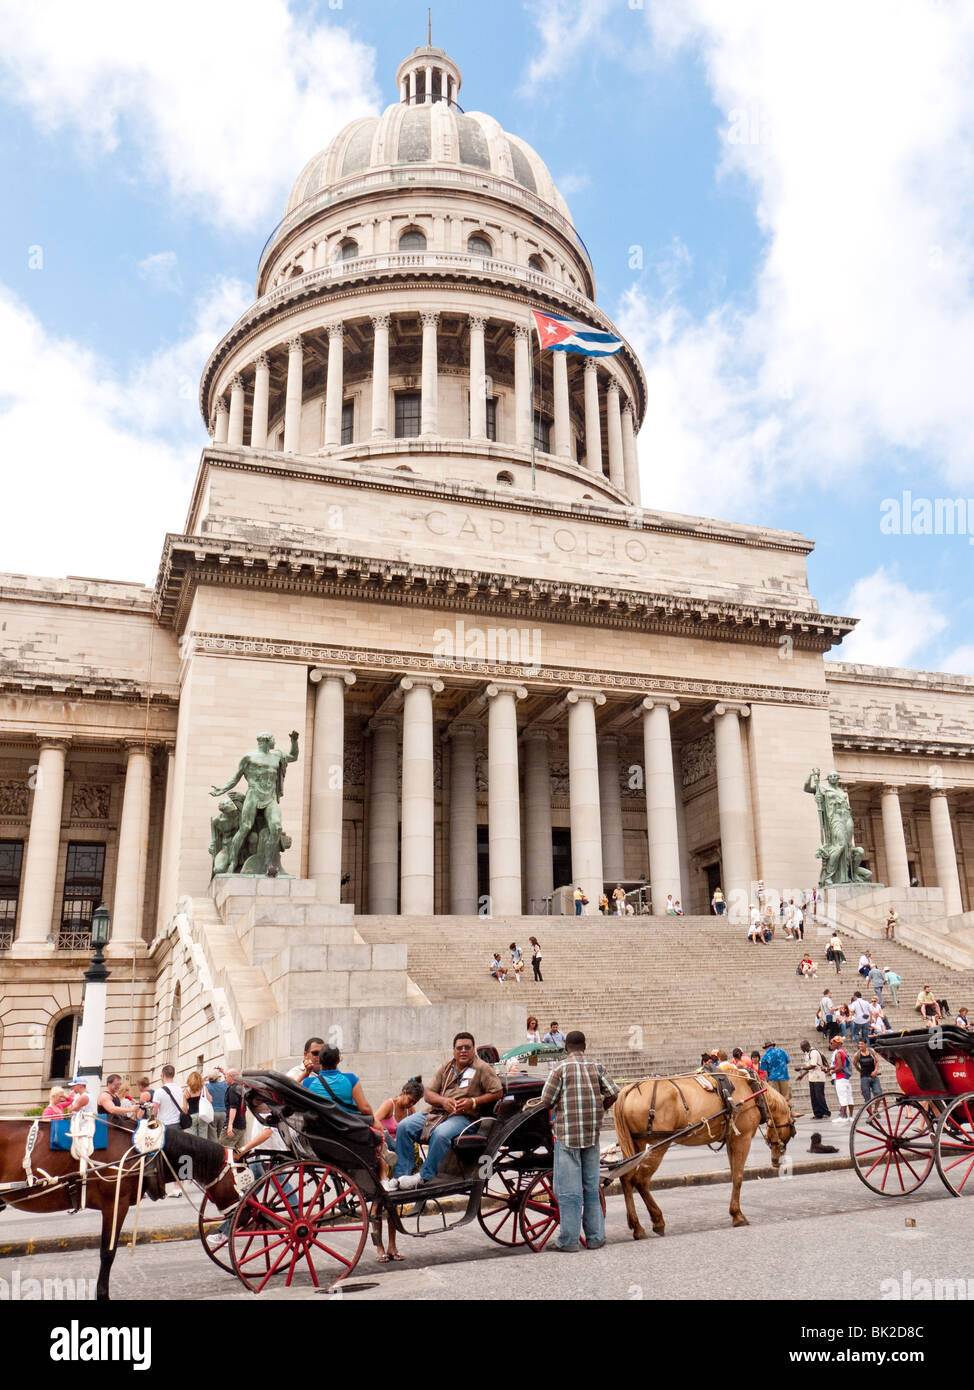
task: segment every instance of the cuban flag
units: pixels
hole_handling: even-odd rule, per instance
[[[542,350],[562,351],[593,357],[609,356],[619,352],[624,342],[614,335],[594,328],[581,321],[568,317],[540,312],[535,310],[533,314]]]

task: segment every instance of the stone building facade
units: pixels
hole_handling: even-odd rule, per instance
[[[789,891],[812,886],[817,877],[815,805],[802,788],[810,767],[838,768],[851,794],[859,839],[880,882],[942,886],[949,914],[971,908],[974,888],[974,679],[825,662],[854,619],[820,613],[805,571],[812,542],[798,534],[655,511],[641,499],[635,437],[651,403],[633,350],[598,360],[538,350],[531,311],[566,315],[615,332],[595,299],[593,267],[568,210],[539,155],[488,116],[460,109],[461,71],[441,50],[426,48],[400,65],[397,104],[349,126],[303,169],[259,261],[256,301],[214,349],[203,371],[199,403],[213,441],[203,450],[183,532],[165,536],[155,588],[102,580],[0,576],[0,1063],[4,1105],[23,1106],[70,1068],[91,911],[103,897],[113,917],[106,1065],[134,1077],[166,1061],[281,1060],[324,999],[347,1011],[392,1009],[406,1037],[418,1008],[403,949],[365,946],[354,924],[362,917],[539,913],[575,882],[595,901],[605,884],[646,882],[656,912],[671,893],[690,912],[705,912],[715,885],[744,906],[757,879]],[[210,797],[265,728],[283,749],[296,729],[301,753],[284,781],[285,879],[262,888],[277,917],[225,888],[211,897]],[[270,920],[293,931],[286,959],[260,936]]]

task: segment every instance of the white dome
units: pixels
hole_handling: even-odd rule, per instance
[[[285,211],[285,218],[310,199],[346,179],[375,170],[408,166],[412,171],[427,166],[452,166],[485,171],[525,188],[572,222],[570,210],[559,192],[545,163],[532,147],[518,137],[504,131],[495,119],[481,112],[461,113],[452,103],[441,101],[425,104],[391,104],[379,117],[363,117],[348,124],[328,145],[305,165],[293,186]]]

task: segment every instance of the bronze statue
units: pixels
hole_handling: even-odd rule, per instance
[[[871,882],[871,871],[861,866],[865,851],[854,844],[854,823],[848,795],[839,785],[839,774],[833,770],[826,778],[826,786],[822,787],[819,768],[811,770],[804,786],[804,791],[814,795],[818,812],[822,845],[816,853],[822,862],[819,886],[826,887]]]
[[[229,792],[231,800],[220,803],[220,814],[212,818],[210,852],[213,859],[213,874],[240,874],[276,877],[281,873],[280,856],[293,842],[282,830],[279,803],[283,790],[286,765],[298,758],[298,732],[290,733],[290,752],[286,754],[276,749],[273,735],[266,733],[257,736],[257,751],[246,754],[241,760],[235,775],[222,787],[211,788],[211,796],[223,796]],[[242,775],[247,783],[246,795],[231,790],[239,781]]]

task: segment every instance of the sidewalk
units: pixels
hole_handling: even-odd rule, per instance
[[[0,1213],[0,1258],[99,1247],[101,1220],[99,1212],[38,1215],[8,1208]],[[796,1138],[788,1145],[789,1176],[851,1168],[848,1143],[849,1125],[817,1121],[806,1115],[798,1120]],[[725,1150],[715,1152],[705,1145],[695,1147],[672,1145],[665,1155],[652,1181],[655,1189],[730,1182],[730,1170]],[[189,1184],[190,1200],[169,1198],[154,1203],[144,1199],[139,1211],[139,1244],[198,1238],[197,1214],[200,1193]],[[780,1174],[770,1165],[770,1152],[759,1133],[752,1144],[745,1171],[745,1180],[778,1178]],[[836,1155],[814,1156],[807,1153],[812,1131],[820,1131],[823,1143],[838,1148]],[[129,1246],[135,1213],[128,1213],[118,1249]],[[612,1141],[612,1130],[603,1130],[602,1147]],[[608,1192],[618,1190],[614,1183]]]

